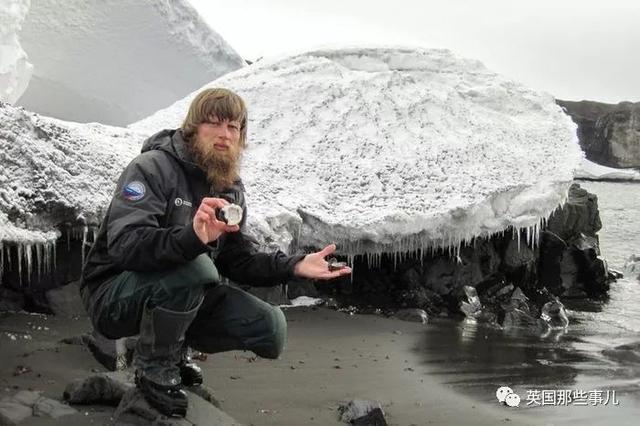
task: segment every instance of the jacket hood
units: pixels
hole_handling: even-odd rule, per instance
[[[170,155],[180,162],[183,166],[192,171],[201,170],[194,161],[191,154],[188,150],[181,129],[165,129],[153,135],[144,141],[141,149],[141,153],[154,150],[158,150],[163,151]]]

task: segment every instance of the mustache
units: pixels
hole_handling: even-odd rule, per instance
[[[194,160],[206,173],[208,182],[217,190],[221,190],[232,185],[234,181],[238,178],[242,154],[242,150],[239,146],[230,145],[226,152],[216,150],[212,144],[198,144],[197,141],[190,146]]]

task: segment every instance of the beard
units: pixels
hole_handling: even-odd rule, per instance
[[[227,151],[219,151],[214,148],[213,143],[199,140],[197,136],[194,136],[192,143],[188,144],[191,153],[196,164],[206,173],[208,182],[215,190],[220,192],[232,185],[239,176],[240,165],[242,154],[242,150],[237,142],[230,145]]]

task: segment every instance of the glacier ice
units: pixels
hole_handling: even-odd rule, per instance
[[[70,123],[37,115],[7,104],[0,104],[0,237],[1,247],[0,280],[7,269],[17,269],[19,274],[20,285],[28,285],[32,276],[41,276],[52,272],[56,262],[56,242],[64,233],[68,251],[71,240],[83,240],[83,257],[91,241],[95,240],[96,225],[101,221],[114,189],[117,176],[138,151],[143,137],[125,129],[94,124]],[[64,224],[71,224],[70,232],[62,232],[57,228]]]
[[[378,265],[391,255],[395,261],[442,250],[459,259],[461,248],[481,237],[512,231],[519,244],[535,245],[546,217],[565,202],[574,171],[582,159],[573,123],[548,94],[535,92],[492,72],[476,61],[459,58],[448,51],[436,49],[365,48],[314,51],[282,58],[265,59],[227,75],[206,85],[228,87],[244,97],[249,107],[249,142],[242,169],[249,204],[248,229],[265,248],[279,248],[289,252],[338,243],[338,252],[352,264],[355,256],[366,256],[370,266]],[[126,129],[95,124],[81,124],[52,119],[6,105],[0,107],[0,242],[24,245],[56,240],[61,234],[51,231],[61,218],[80,229],[78,237],[86,247],[112,196],[118,174],[137,153],[144,137],[160,129],[178,126],[196,92]]]
[[[379,265],[382,254],[391,253],[397,261],[409,256],[444,248],[457,258],[461,246],[475,239],[513,228],[519,244],[536,245],[543,221],[566,200],[573,173],[583,159],[574,124],[548,94],[536,92],[491,71],[477,61],[460,58],[444,49],[349,48],[313,51],[261,61],[215,80],[204,87],[227,87],[239,93],[247,101],[249,112],[248,144],[242,172],[250,208],[249,225],[261,242],[274,241],[274,230],[269,228],[269,217],[291,217],[288,229],[291,237],[282,248],[319,247],[334,241],[351,263],[354,255],[366,255],[370,266]],[[130,127],[148,133],[160,128],[177,126],[196,92]]]
[[[199,86],[228,72],[245,66],[245,62],[223,38],[207,25],[187,0],[32,0],[19,39],[34,66],[33,76],[18,104],[32,111],[66,120],[81,122],[96,122],[122,126],[142,118],[182,97]]]

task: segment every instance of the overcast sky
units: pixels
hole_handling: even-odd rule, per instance
[[[561,99],[578,100],[585,99],[615,103],[623,100],[640,101],[640,0],[538,0],[525,2],[516,0],[226,0],[189,0],[199,11],[212,28],[223,36],[246,60],[325,45],[382,44],[448,48],[462,56],[479,59],[489,68],[520,81],[533,88],[546,91]]]

